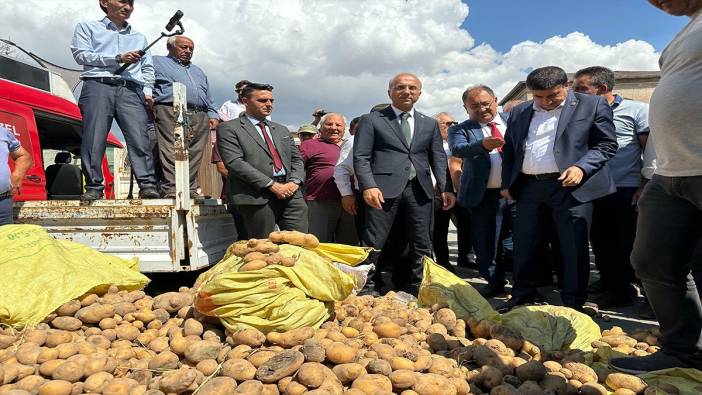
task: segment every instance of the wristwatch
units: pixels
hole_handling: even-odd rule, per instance
[[[115,60],[118,64],[123,63],[122,60],[121,54],[119,54],[115,56]]]

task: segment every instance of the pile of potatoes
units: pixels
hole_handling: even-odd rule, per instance
[[[279,252],[280,249],[279,244],[290,244],[306,248],[314,248],[318,247],[320,243],[316,236],[296,231],[276,231],[269,234],[269,239],[253,239],[240,241],[233,244],[229,247],[229,253],[237,256],[243,258],[245,263],[239,268],[239,272],[256,270],[261,269],[269,265],[281,265],[290,267],[295,265],[296,257],[284,257]]]
[[[272,332],[265,334],[253,328],[230,333],[215,320],[200,315],[193,307],[193,291],[186,288],[152,297],[141,291],[121,291],[112,286],[104,295],[91,294],[63,305],[36,327],[17,333],[8,328],[0,330],[0,394],[22,395],[117,394],[133,395],[194,394],[202,395],[247,394],[274,395],[322,394],[381,395],[394,393],[406,395],[519,394],[607,394],[607,387],[619,394],[645,393],[648,389],[645,383],[636,377],[600,369],[596,371],[586,364],[588,355],[580,351],[546,353],[508,328],[491,322],[457,318],[450,309],[438,305],[428,309],[402,303],[389,294],[384,297],[354,296],[336,304],[334,317],[319,329],[301,328],[282,333]],[[610,344],[611,336],[626,336],[619,328],[605,331],[599,348]],[[675,388],[666,388],[667,393],[676,393]]]

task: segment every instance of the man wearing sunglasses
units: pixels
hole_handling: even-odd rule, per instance
[[[303,199],[300,188],[305,177],[304,165],[299,149],[295,144],[288,128],[267,119],[273,111],[273,87],[265,84],[250,83],[243,89],[241,95],[246,110],[236,118],[221,124],[217,129],[217,143],[224,164],[228,172],[231,199],[243,217],[250,238],[265,238],[274,230],[276,223],[281,230],[295,230],[307,233],[308,227],[307,206]]]

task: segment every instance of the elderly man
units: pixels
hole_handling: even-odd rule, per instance
[[[220,108],[218,112],[220,121],[224,121],[222,122],[237,118],[241,113],[245,111],[244,105],[241,100],[241,93],[244,87],[250,83],[249,81],[245,80],[241,80],[235,84],[235,91],[236,99],[226,101]]]
[[[314,138],[318,134],[318,130],[316,126],[311,124],[304,124],[299,127],[297,132],[298,138],[301,143]]]
[[[643,185],[641,173],[642,163],[642,153],[646,145],[649,132],[648,119],[648,104],[624,98],[612,92],[615,82],[613,70],[600,66],[592,66],[575,72],[573,90],[577,92],[601,96],[606,99],[613,111],[618,147],[616,155],[607,163],[618,191],[593,201],[593,210],[591,234],[591,241],[597,267],[601,276],[599,295],[591,300],[601,308],[606,308],[633,304],[630,284],[636,281],[630,260],[636,229],[636,204]]]
[[[319,139],[309,139],[302,142],[300,149],[306,172],[306,188],[304,194],[304,198],[308,206],[309,232],[318,237],[321,242],[329,242],[353,245],[359,241],[356,235],[353,216],[344,210],[341,205],[341,195],[334,181],[334,170],[339,159],[346,125],[345,119],[342,115],[335,113],[327,113],[320,120]]]
[[[388,88],[391,105],[383,110],[363,115],[354,138],[353,156],[355,173],[365,202],[368,206],[362,240],[363,245],[382,250],[399,209],[404,212],[402,217],[411,251],[411,263],[404,268],[395,268],[406,273],[406,282],[395,286],[413,294],[417,294],[422,276],[422,257],[432,256],[431,231],[434,192],[431,174],[436,178],[436,186],[440,191],[444,210],[450,210],[455,202],[452,184],[447,178],[447,158],[442,144],[437,121],[416,111],[414,105],[420,97],[422,84],[415,74],[401,73],[391,79]],[[366,284],[365,292],[375,293],[379,291],[374,285],[377,275]]]
[[[221,124],[217,129],[217,143],[224,164],[228,171],[231,199],[238,209],[244,219],[249,236],[255,238],[265,238],[274,230],[276,225],[282,230],[308,231],[307,206],[304,201],[300,190],[305,176],[303,162],[298,148],[295,144],[288,128],[267,119],[273,109],[273,86],[263,84],[251,83],[245,87],[242,93],[242,100],[245,106],[245,112],[235,119]]]
[[[686,285],[689,270],[697,275],[702,267],[700,256],[702,249],[702,128],[702,114],[698,106],[702,84],[702,60],[699,55],[702,48],[702,0],[649,0],[653,5],[672,15],[689,17],[690,21],[663,50],[660,57],[661,79],[651,98],[649,118],[651,137],[655,139],[656,168],[638,203],[639,208],[636,237],[631,258],[636,273],[642,282],[661,329],[661,351],[645,357],[614,359],[609,362],[616,369],[635,374],[675,367],[702,368],[702,308],[698,288]]]
[[[515,107],[510,114],[502,150],[502,197],[516,201],[516,218],[514,224],[514,285],[511,299],[503,309],[509,309],[518,305],[539,302],[544,299],[538,292],[538,263],[534,260],[544,232],[544,225],[539,220],[544,207],[549,207],[558,236],[563,264],[563,271],[561,299],[565,306],[581,310],[586,299],[589,268],[588,230],[591,217],[591,201],[614,192],[615,187],[605,163],[616,153],[617,145],[611,109],[604,98],[568,91],[568,78],[564,70],[554,66],[534,69],[527,77],[526,84],[534,99]],[[501,147],[501,142],[495,140],[487,149]]]
[[[0,126],[0,225],[13,224],[13,201],[12,196],[20,193],[23,181],[27,171],[33,164],[33,159],[30,153],[22,147],[13,132],[4,127]],[[8,164],[10,159],[14,162],[14,169],[11,171]]]
[[[83,83],[79,103],[83,120],[81,152],[81,164],[85,179],[85,191],[80,200],[89,201],[104,198],[102,162],[105,152],[108,134],[114,118],[123,132],[132,169],[139,187],[139,198],[158,198],[153,157],[147,127],[148,117],[145,105],[152,103],[152,89],[154,81],[154,70],[150,53],[139,52],[148,45],[144,35],[136,31],[127,22],[133,11],[134,0],[99,0],[99,4],[106,16],[100,20],[78,23],[75,29],[71,49],[75,61],[84,68],[81,77]],[[130,65],[120,74],[114,74],[122,64]]]
[[[505,270],[501,259],[497,259],[503,237],[503,218],[510,214],[507,200],[500,195],[502,162],[502,147],[506,130],[506,118],[497,112],[497,98],[491,88],[484,85],[477,85],[466,90],[462,97],[465,108],[469,116],[468,120],[449,129],[449,144],[453,155],[463,159],[463,169],[458,197],[459,205],[466,207],[471,211],[471,233],[481,276],[488,281],[487,287],[480,292],[486,297],[494,297],[504,292],[505,278]]]
[[[156,74],[156,80],[154,88],[154,105],[153,110],[157,132],[158,143],[163,175],[161,186],[166,198],[175,198],[175,169],[174,144],[175,140],[173,132],[176,120],[173,108],[173,83],[178,82],[185,85],[187,98],[187,111],[189,126],[185,137],[188,145],[190,182],[189,183],[190,197],[197,197],[198,180],[197,175],[203,155],[203,151],[209,140],[209,130],[217,128],[218,120],[218,114],[210,93],[208,81],[204,72],[190,61],[194,52],[194,44],[192,40],[184,36],[175,36],[169,38],[167,42],[168,56],[154,56],[154,63]]]

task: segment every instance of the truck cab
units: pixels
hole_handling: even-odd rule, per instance
[[[92,202],[79,201],[84,182],[80,169],[80,153],[82,138],[82,119],[79,107],[70,87],[57,73],[0,55],[0,124],[13,132],[24,148],[33,154],[34,164],[23,181],[20,195],[13,197],[15,222],[41,225],[56,238],[76,241],[101,251],[125,258],[139,258],[139,267],[142,272],[174,272],[200,269],[218,262],[230,244],[236,240],[236,230],[232,219],[221,199],[200,199],[187,204],[177,203],[176,199],[126,200],[115,200],[113,169],[114,150],[124,149],[122,142],[110,133],[108,137],[106,154],[102,162],[106,199]]]

